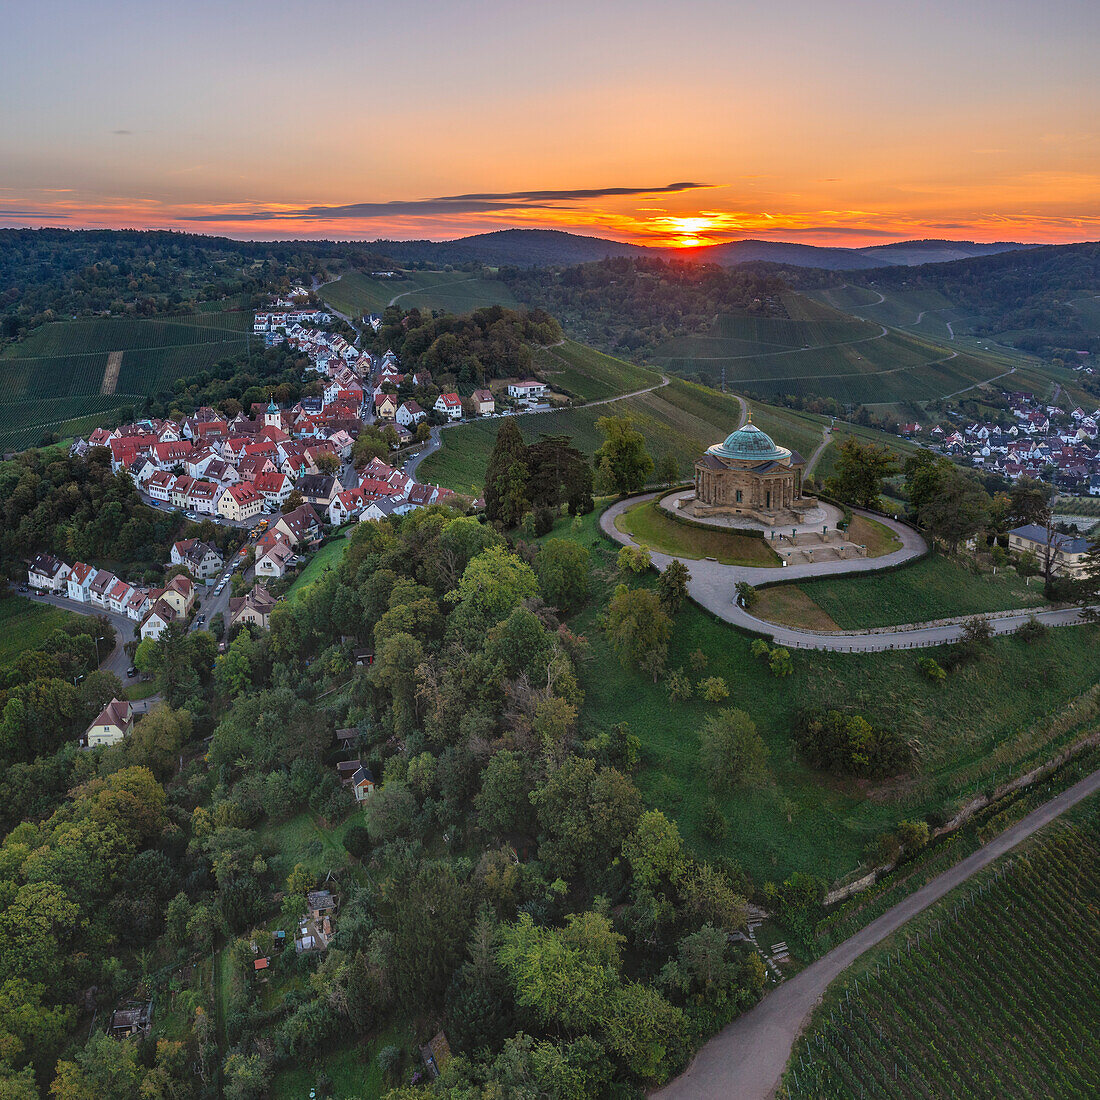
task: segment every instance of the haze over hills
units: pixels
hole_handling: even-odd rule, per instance
[[[459,263],[475,261],[492,265],[509,264],[519,266],[570,265],[629,255],[646,255],[713,262],[725,266],[761,261],[831,270],[862,270],[885,266],[908,266],[976,257],[1035,246],[1015,242],[981,243],[966,241],[930,240],[901,242],[857,248],[849,248],[763,240],[744,240],[690,249],[656,248],[554,230],[528,229],[508,229],[446,241],[401,241],[381,240],[369,243],[373,249],[400,261]]]

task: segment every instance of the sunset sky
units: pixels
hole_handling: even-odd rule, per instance
[[[242,237],[447,238],[507,227],[557,228],[641,243],[688,244],[755,238],[852,245],[922,237],[1059,242],[1100,239],[1100,3],[1095,0],[833,0],[665,0],[557,0],[553,3],[428,1],[291,3],[193,0],[189,3],[38,0],[5,6],[0,47],[0,226],[179,228]]]

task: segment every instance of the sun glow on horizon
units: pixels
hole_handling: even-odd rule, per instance
[[[681,217],[660,219],[662,230],[670,230],[676,234],[668,243],[671,247],[682,248],[694,248],[710,243],[707,238],[699,235],[716,228],[716,222],[710,217]]]

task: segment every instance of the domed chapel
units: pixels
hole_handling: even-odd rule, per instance
[[[778,445],[764,432],[751,422],[751,417],[745,425],[731,433],[723,442],[711,445],[695,465],[695,497],[682,510],[696,516],[742,516],[762,524],[783,525],[801,522],[804,514],[816,506],[816,502],[802,496],[802,476],[806,461],[796,452]]]

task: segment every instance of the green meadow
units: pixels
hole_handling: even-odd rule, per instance
[[[321,286],[318,292],[324,301],[354,320],[368,313],[379,313],[392,302],[404,308],[439,309],[457,313],[467,312],[486,305],[516,305],[516,301],[508,287],[498,280],[454,271],[401,271],[401,278],[376,278],[361,272],[348,272],[337,279]]]
[[[1097,718],[1100,626],[1060,628],[1030,645],[1014,637],[995,638],[979,660],[954,669],[943,684],[931,684],[916,666],[918,654],[897,651],[868,654],[794,652],[794,674],[778,680],[750,652],[751,638],[687,603],[676,616],[667,666],[686,669],[693,680],[718,675],[728,683],[731,697],[721,704],[671,701],[663,683],[621,666],[598,626],[598,617],[619,580],[614,561],[618,548],[599,534],[594,513],[578,523],[562,518],[551,537],[575,538],[592,551],[592,600],[569,623],[588,638],[590,649],[583,668],[582,728],[591,734],[623,721],[642,741],[644,760],[637,780],[648,802],[674,816],[693,847],[707,855],[735,858],[759,881],[780,880],[798,869],[834,881],[855,870],[878,833],[905,819],[947,809],[994,779],[1021,772],[1093,726]],[[896,781],[866,782],[810,770],[796,754],[790,732],[800,710],[807,705],[835,706],[863,715],[873,726],[897,728],[914,746],[918,762],[913,775]],[[730,827],[727,839],[715,843],[699,828],[709,793],[699,778],[699,730],[707,715],[726,705],[745,709],[754,719],[769,749],[770,780],[760,789],[738,789],[718,799]],[[693,672],[690,657],[698,649],[708,656],[705,670]],[[878,578],[884,584],[907,584],[903,569]],[[918,572],[912,590],[920,588]]]

